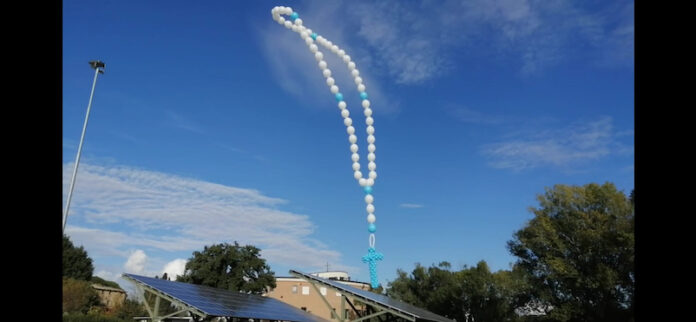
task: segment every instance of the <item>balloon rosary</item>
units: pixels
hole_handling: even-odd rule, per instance
[[[356,65],[346,53],[336,45],[304,26],[298,14],[289,7],[278,6],[271,9],[272,16],[275,21],[300,35],[314,55],[330,89],[338,103],[349,137],[352,163],[354,177],[364,189],[366,205],[369,236],[369,244],[368,253],[361,258],[364,263],[368,263],[370,274],[371,286],[376,289],[379,285],[377,274],[377,261],[384,259],[382,254],[376,251],[375,244],[376,218],[374,214],[375,208],[373,204],[374,198],[372,194],[374,182],[377,177],[375,158],[375,142],[372,112],[365,87],[357,69]],[[327,64],[323,59],[323,54],[319,49],[315,42],[330,50],[345,62],[353,77],[362,101],[363,112],[365,116],[368,147],[368,165],[369,173],[368,177],[364,178],[360,168],[357,140],[351,118],[342,94],[331,75],[331,70],[327,68]],[[287,15],[290,19],[286,19],[280,15]]]

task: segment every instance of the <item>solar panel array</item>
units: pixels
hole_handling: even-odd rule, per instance
[[[275,299],[258,295],[235,292],[211,287],[178,282],[130,274],[124,275],[170,296],[211,316],[247,318],[288,321],[324,321],[318,317]]]
[[[320,282],[351,294],[356,297],[367,301],[365,302],[374,302],[393,310],[397,311],[405,315],[411,316],[420,320],[440,322],[454,322],[454,320],[441,316],[426,310],[401,301],[396,300],[383,295],[360,289],[347,285],[335,280],[331,280],[308,274],[292,270],[289,272],[299,275],[308,280],[312,280]]]

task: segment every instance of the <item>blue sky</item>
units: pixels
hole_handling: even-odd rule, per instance
[[[634,186],[634,26],[632,1],[472,1],[361,1],[339,2],[303,1],[205,1],[63,1],[63,158],[65,197],[75,159],[94,73],[87,62],[98,58],[106,63],[106,74],[99,75],[66,231],[76,244],[83,245],[95,262],[95,273],[129,287],[118,275],[127,272],[151,275],[179,271],[192,252],[210,244],[235,241],[258,246],[276,274],[284,277],[290,269],[312,272],[328,268],[348,271],[355,280],[369,281],[367,266],[359,260],[369,245],[363,192],[353,177],[347,136],[341,115],[313,56],[299,35],[273,21],[270,11],[275,6],[289,6],[299,13],[305,25],[344,49],[355,61],[366,86],[374,113],[378,178],[375,184],[376,246],[386,257],[379,265],[380,281],[385,284],[394,279],[398,268],[410,271],[417,262],[427,266],[447,260],[457,269],[485,259],[493,269],[509,269],[514,260],[505,244],[532,216],[528,209],[537,205],[536,196],[555,184],[613,183],[628,194]],[[365,165],[365,127],[357,91],[344,63],[324,49],[325,59],[344,95],[356,127],[363,169]]]

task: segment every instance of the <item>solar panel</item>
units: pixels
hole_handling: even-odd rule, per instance
[[[320,318],[275,299],[258,295],[235,292],[211,287],[171,281],[130,274],[123,275],[168,295],[211,316],[247,318],[288,321],[325,321]]]
[[[326,279],[316,276],[296,271],[290,270],[291,274],[299,275],[303,278],[316,281],[330,286],[350,294],[368,303],[373,302],[406,315],[408,315],[420,320],[423,320],[439,322],[454,322],[454,320],[441,316],[426,310],[401,301],[396,300],[389,297],[353,287],[339,282],[340,281]]]

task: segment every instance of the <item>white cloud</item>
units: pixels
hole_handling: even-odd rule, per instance
[[[157,172],[121,166],[105,166],[81,163],[78,174],[66,231],[76,243],[82,243],[97,263],[115,258],[130,259],[126,269],[152,275],[161,273],[160,269],[174,259],[160,257],[172,252],[184,252],[188,254],[205,246],[225,242],[255,245],[261,249],[262,256],[270,263],[306,269],[321,267],[326,261],[339,264],[341,254],[312,239],[313,226],[308,216],[289,212],[278,209],[286,200],[266,196],[257,190],[239,188]],[[135,261],[134,249],[145,251],[150,255],[145,263]],[[73,163],[64,164],[64,187],[68,187]]]
[[[124,269],[126,273],[143,274],[145,270],[146,260],[147,262],[147,256],[143,250],[138,249],[131,254],[124,265]]]
[[[424,206],[425,205],[419,204],[407,203],[403,203],[399,205],[399,206],[403,208],[423,208]]]
[[[187,261],[186,259],[176,259],[166,264],[161,273],[163,274],[166,273],[171,280],[175,280],[177,276],[182,275],[183,275]]]
[[[625,146],[616,140],[616,135],[613,130],[612,119],[607,116],[594,121],[583,123],[576,123],[565,128],[540,130],[524,134],[517,133],[517,138],[484,146],[483,153],[490,158],[489,165],[498,168],[521,170],[548,165],[562,167],[574,165],[585,161],[596,160],[614,153],[619,154],[630,153]]]
[[[114,281],[120,277],[119,275],[110,271],[105,270],[101,270],[95,273],[94,274],[94,275],[102,278],[105,280],[110,281]]]

